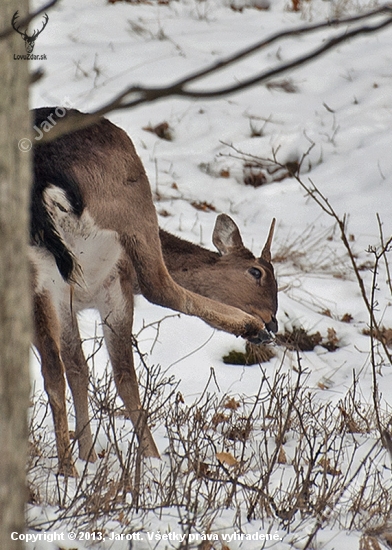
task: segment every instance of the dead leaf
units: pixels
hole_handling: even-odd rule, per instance
[[[191,204],[195,209],[206,212],[215,211],[216,211],[216,208],[211,204],[205,201],[195,201],[191,202]]]
[[[353,319],[352,315],[350,313],[346,313],[342,316],[341,321],[346,323],[350,323]]]
[[[284,449],[282,445],[279,450],[278,457],[277,461],[278,461],[279,464],[287,464],[287,457]]]
[[[233,398],[229,398],[223,403],[224,408],[233,410],[237,410],[240,406],[240,403]]]
[[[238,464],[237,460],[235,459],[231,453],[225,452],[219,452],[217,453],[216,454],[216,458],[217,458],[219,462],[227,464],[229,466],[234,466]]]
[[[197,473],[199,477],[206,476],[210,474],[210,468],[208,464],[200,461],[197,465]]]
[[[167,141],[172,141],[173,139],[173,132],[168,123],[167,122],[163,122],[153,127],[149,126],[143,127],[142,129],[149,132],[153,133],[158,136],[158,137]]]
[[[218,412],[214,414],[211,420],[211,422],[215,427],[221,423],[225,422],[228,420],[228,416],[221,412]]]
[[[331,309],[325,309],[321,311],[321,314],[328,317],[332,318],[332,314],[330,310]]]
[[[331,466],[330,459],[324,457],[320,459],[319,464],[324,470],[327,474],[334,476],[336,476],[341,475],[342,471],[338,469]]]

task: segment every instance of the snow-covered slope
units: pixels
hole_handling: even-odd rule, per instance
[[[315,184],[341,217],[347,215],[347,235],[359,266],[375,259],[366,249],[380,244],[378,213],[385,241],[392,234],[392,67],[392,28],[360,37],[342,44],[314,62],[281,76],[269,86],[259,85],[239,94],[212,100],[189,100],[173,98],[108,115],[132,137],[154,189],[160,226],[185,238],[212,248],[211,233],[218,212],[228,212],[240,226],[245,244],[257,254],[263,246],[272,216],[278,219],[273,252],[280,291],[278,318],[281,334],[296,327],[327,337],[328,329],[335,330],[339,348],[333,353],[318,345],[312,352],[300,352],[307,375],[302,383],[314,400],[339,415],[338,407],[356,379],[361,406],[372,409],[373,375],[369,354],[370,338],[362,333],[368,327],[369,317],[356,278],[334,222],[305,192],[296,179],[267,177],[271,181],[257,188],[244,184],[244,170],[259,175],[260,168],[243,168],[247,162],[276,157],[277,163],[299,162],[311,147],[302,164],[301,177],[305,185]],[[228,0],[190,0],[138,3],[67,0],[52,8],[46,30],[38,37],[35,53],[46,53],[47,60],[32,64],[45,70],[45,76],[32,88],[31,107],[70,104],[84,112],[99,107],[131,84],[158,85],[171,82],[278,31],[358,11],[360,2],[309,0],[298,13],[291,11],[289,1],[273,0],[266,11],[248,7],[236,10]],[[255,396],[258,390],[262,372],[258,366],[248,367],[225,365],[221,358],[231,349],[243,350],[245,344],[230,335],[216,332],[197,319],[178,316],[136,297],[135,332],[151,366],[159,364],[166,373],[180,382],[178,388],[186,404],[192,404],[202,393],[214,368],[214,379],[208,389],[218,395]],[[213,88],[234,83],[316,47],[336,29],[288,38],[193,86]],[[279,541],[269,541],[265,547],[302,548],[320,517],[320,511],[298,517],[290,528],[272,512],[248,524],[245,505],[239,505],[243,534],[269,529],[279,532]],[[371,514],[365,513],[363,527],[344,520],[328,521],[308,548],[357,548]],[[184,532],[180,513],[173,507],[134,518],[131,530]],[[375,357],[384,423],[392,402],[391,366],[380,349]],[[376,317],[382,326],[392,328],[391,298],[384,261],[380,262]],[[261,367],[272,381],[277,369],[285,373],[295,386],[297,355],[276,345],[276,357]],[[58,512],[54,500],[29,507],[30,524],[48,531]],[[374,468],[380,478],[380,487],[387,488],[391,465],[375,430],[367,438],[379,448]],[[209,528],[211,533],[237,533],[239,519],[225,509]],[[129,541],[64,541],[58,545],[65,548],[129,548]],[[98,320],[90,310],[81,316],[82,336],[93,337]],[[142,129],[167,121],[174,137],[170,142]],[[221,540],[215,547],[260,549],[261,541]],[[100,378],[108,361],[104,349],[94,357],[94,368]],[[162,423],[155,428],[159,448],[164,451],[167,445],[166,429]],[[131,541],[134,549],[156,548],[157,540]],[[31,359],[36,391],[42,386],[37,361]],[[360,271],[370,297],[372,274],[370,269]],[[286,451],[289,457],[298,444],[294,431],[288,440]],[[160,541],[158,548],[179,548],[179,541]],[[113,533],[122,533],[118,511],[112,522]],[[67,520],[54,524],[54,531],[67,533]],[[352,468],[349,449],[339,469]],[[50,549],[50,541],[32,543],[31,548]],[[271,482],[281,487],[284,467]],[[196,209],[191,202],[207,202],[210,208]],[[158,327],[141,328],[168,316]],[[341,321],[345,313],[353,317],[350,323]],[[49,431],[52,426],[50,417],[44,421]]]

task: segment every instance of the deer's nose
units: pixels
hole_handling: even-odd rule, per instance
[[[252,337],[248,337],[247,339],[250,343],[258,345],[261,344],[267,344],[273,341],[273,339],[270,332],[264,331],[260,331],[256,336]]]
[[[267,323],[266,322],[266,327],[268,331],[273,333],[277,333],[278,329],[278,323],[275,316],[271,316],[271,320]]]

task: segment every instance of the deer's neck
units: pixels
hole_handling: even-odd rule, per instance
[[[215,265],[219,260],[219,254],[179,238],[161,229],[160,230],[160,236],[163,255],[165,263],[171,275],[175,281],[191,291],[202,293],[203,281],[203,273],[205,268]]]

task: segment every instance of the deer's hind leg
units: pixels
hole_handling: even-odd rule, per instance
[[[158,450],[148,425],[147,411],[143,410],[140,397],[138,381],[133,359],[132,333],[133,319],[133,285],[134,275],[131,264],[127,258],[123,258],[119,263],[115,276],[109,278],[104,285],[103,294],[99,305],[99,309],[103,324],[105,340],[113,370],[115,383],[118,393],[126,408],[135,430],[141,450],[144,456],[160,458]]]
[[[41,368],[45,387],[52,413],[54,425],[60,474],[77,477],[77,471],[73,463],[67,418],[65,393],[66,387],[63,364],[60,351],[60,324],[57,313],[49,293],[44,291],[34,295],[34,304],[35,344],[41,356]]]
[[[77,322],[76,315],[68,309],[62,311],[61,350],[61,354],[65,367],[67,379],[72,394],[75,412],[75,421],[76,419],[75,433],[79,448],[79,458],[91,462],[95,462],[97,457],[93,447],[93,441],[90,424],[88,408],[88,366],[82,349],[80,336]]]

